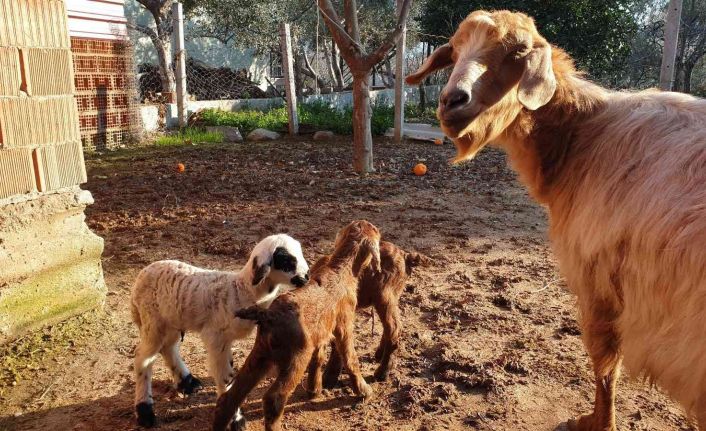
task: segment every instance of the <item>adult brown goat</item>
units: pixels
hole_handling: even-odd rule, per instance
[[[706,102],[687,95],[654,91],[635,93],[609,91],[584,80],[565,51],[550,45],[537,31],[532,19],[520,13],[475,11],[463,21],[449,43],[437,49],[416,73],[407,78],[407,83],[418,83],[434,70],[455,66],[440,97],[438,115],[445,133],[453,138],[458,152],[456,160],[470,159],[488,143],[502,147],[532,196],[547,207],[554,250],[570,289],[578,296],[584,343],[592,360],[597,384],[594,412],[568,424],[573,431],[615,431],[615,388],[621,362],[636,375],[641,374],[662,386],[697,419],[702,429],[706,428],[706,252]]]

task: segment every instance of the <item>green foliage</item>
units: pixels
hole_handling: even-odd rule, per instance
[[[615,69],[621,67],[630,51],[630,42],[637,29],[635,10],[635,0],[427,0],[419,19],[423,32],[436,35],[448,36],[452,35],[461,21],[471,12],[478,9],[495,10],[505,9],[523,12],[533,17],[541,34],[554,44],[568,51],[578,63],[579,67],[587,71],[594,77],[599,79],[611,76]],[[436,38],[428,38],[429,43],[439,44],[440,40]]]
[[[288,120],[285,108],[276,108],[265,111],[246,109],[232,112],[212,109],[208,109],[201,112],[199,117],[202,124],[210,126],[227,126],[238,127],[244,135],[257,128],[263,128],[281,131],[287,128]],[[319,102],[298,105],[299,124],[319,130],[330,130],[337,134],[346,135],[352,134],[352,107],[340,110],[331,107],[327,104]],[[380,106],[373,106],[371,123],[372,133],[378,135],[383,134],[394,122],[394,107]]]
[[[182,145],[192,143],[219,143],[223,141],[223,134],[216,132],[207,132],[202,129],[196,128],[186,128],[176,133],[162,136],[160,136],[155,141],[155,145],[160,146],[169,146]]]

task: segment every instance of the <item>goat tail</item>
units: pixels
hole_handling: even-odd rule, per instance
[[[235,311],[235,316],[242,319],[255,321],[258,325],[262,325],[267,323],[270,319],[270,314],[267,309],[264,309],[258,306],[252,306]]]
[[[419,253],[413,252],[406,252],[405,257],[405,265],[407,274],[411,276],[413,268],[420,266],[427,266],[431,263],[431,259]]]
[[[132,300],[131,302],[131,311],[132,321],[136,324],[138,328],[140,328],[142,323],[139,311],[136,305]]]

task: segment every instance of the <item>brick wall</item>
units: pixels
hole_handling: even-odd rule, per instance
[[[74,66],[76,97],[79,114],[79,126],[84,149],[110,149],[129,143],[139,128],[139,120],[137,115],[134,83],[135,79],[131,50],[128,44],[120,40],[90,39],[71,37]]]
[[[74,95],[74,74],[65,6],[62,0],[0,0],[0,199],[35,192],[46,192],[76,185],[86,182],[86,175],[80,137],[78,112]]]

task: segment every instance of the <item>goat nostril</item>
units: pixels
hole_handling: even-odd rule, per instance
[[[453,109],[467,104],[470,100],[470,95],[466,91],[459,89],[455,89],[448,94],[444,99],[443,103],[447,109]]]
[[[309,279],[309,275],[308,271],[305,275],[305,277],[304,277],[307,282]]]

